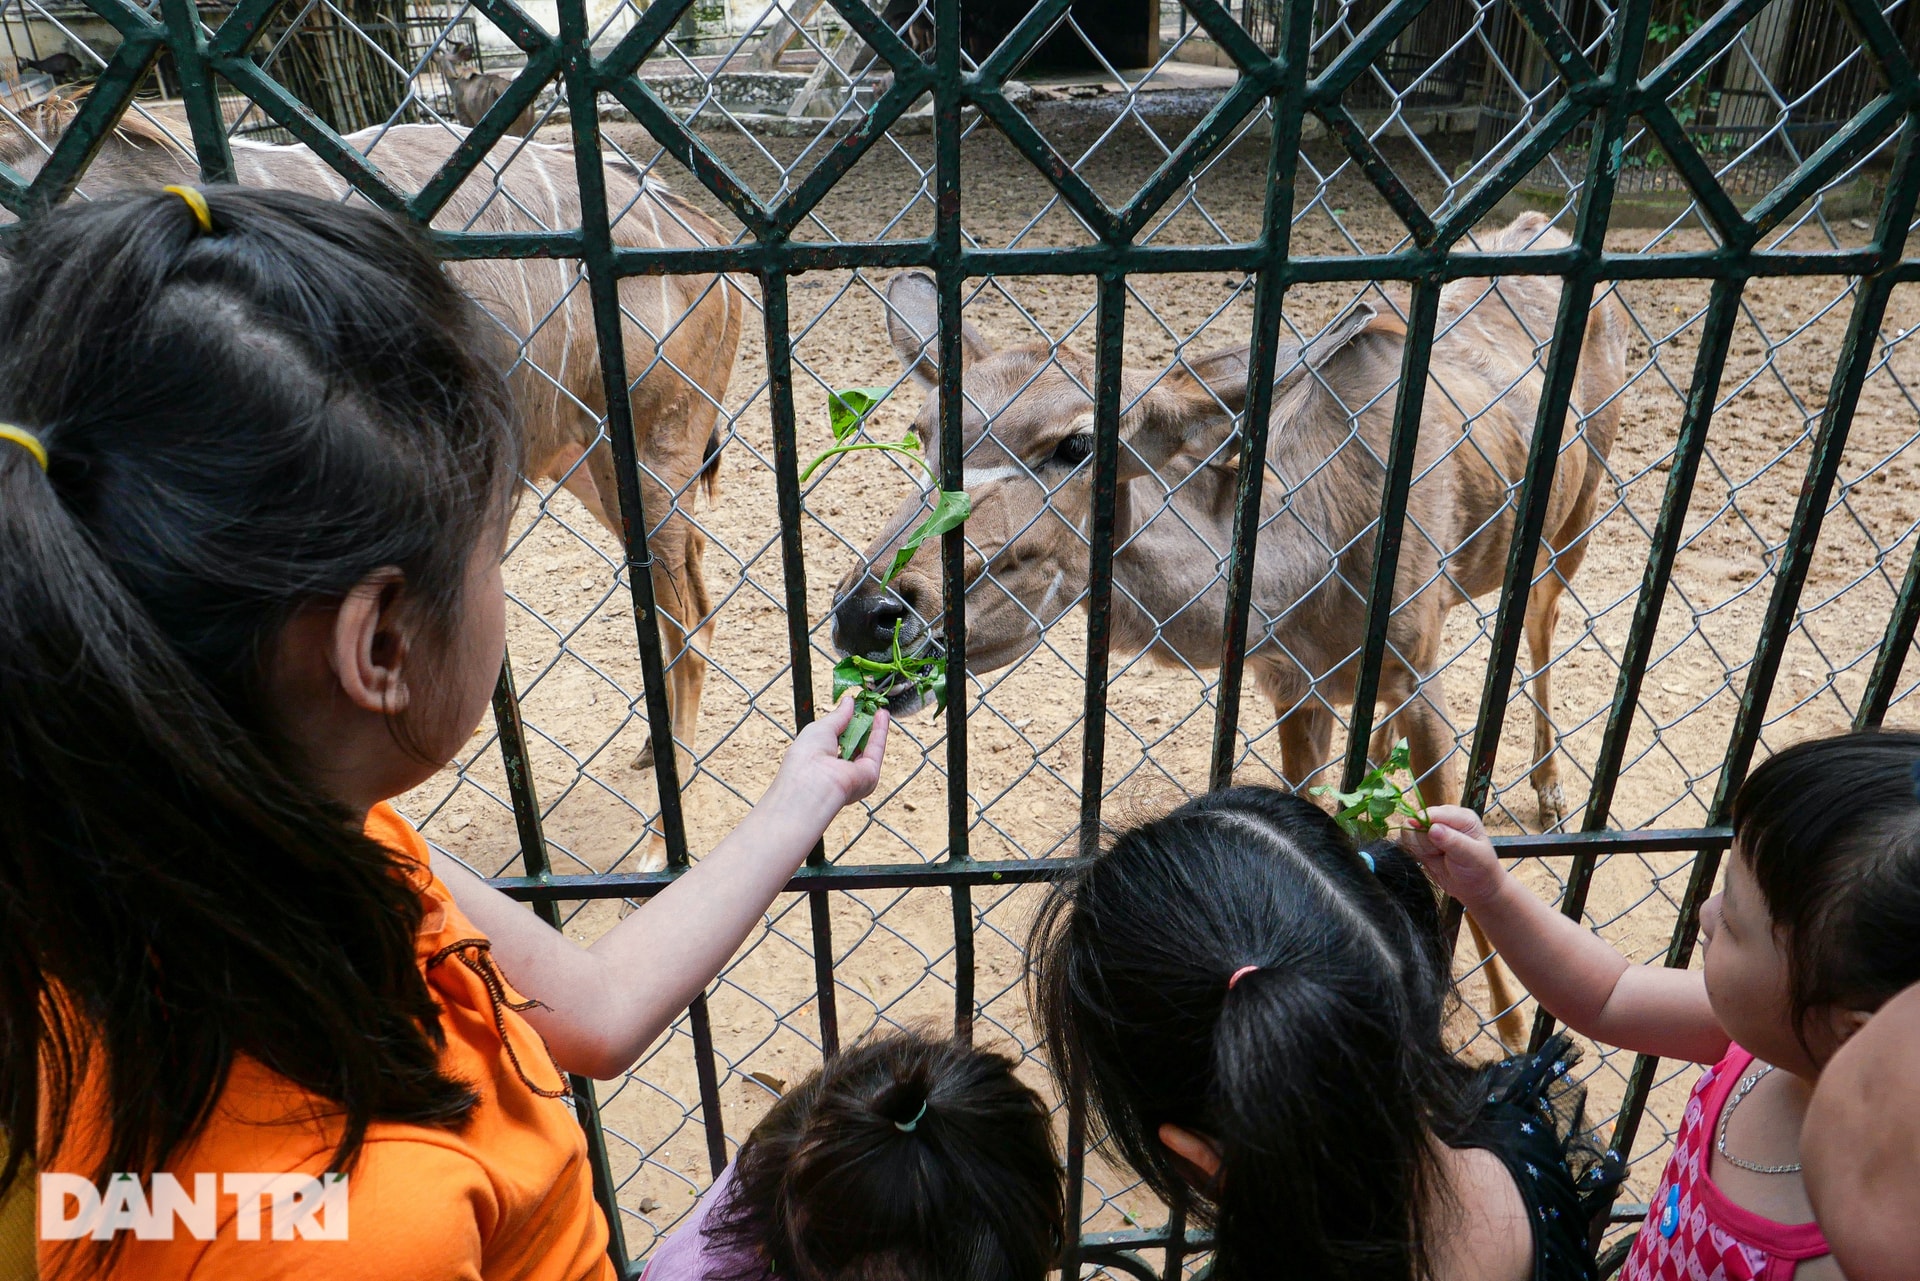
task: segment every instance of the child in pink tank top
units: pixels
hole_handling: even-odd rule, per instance
[[[1642,1053],[1712,1064],[1693,1089],[1676,1142],[1621,1276],[1627,1281],[1804,1281],[1840,1277],[1800,1179],[1801,1133],[1814,1082],[1832,1053],[1882,1004],[1920,977],[1920,733],[1868,731],[1797,744],[1755,769],[1732,802],[1733,849],[1722,890],[1701,907],[1703,965],[1698,971],[1634,964],[1588,929],[1538,899],[1502,867],[1476,814],[1458,807],[1433,807],[1430,828],[1403,837],[1437,882],[1462,902],[1541,1006],[1577,1033]]]
[[[1817,1223],[1781,1224],[1733,1203],[1711,1178],[1714,1130],[1738,1084],[1755,1070],[1754,1056],[1732,1044],[1725,1056],[1700,1076],[1689,1099],[1675,1143],[1675,1150],[1649,1203],[1649,1214],[1621,1275],[1624,1281],[1688,1281],[1703,1276],[1735,1281],[1789,1281],[1799,1261],[1824,1256],[1830,1249]]]

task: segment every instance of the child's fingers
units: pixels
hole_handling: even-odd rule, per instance
[[[812,724],[835,739],[846,727],[854,715],[855,699],[852,693],[848,691],[830,711],[816,719]]]
[[[1431,828],[1424,828],[1411,825],[1401,825],[1394,830],[1395,839],[1402,847],[1418,859],[1427,859],[1434,856],[1435,850]]]
[[[1484,831],[1481,819],[1473,810],[1454,805],[1436,805],[1428,810],[1429,825],[1434,829],[1446,829],[1453,833],[1471,838],[1483,835]]]
[[[883,708],[876,712],[866,745],[856,759],[863,764],[871,765],[875,772],[876,782],[879,768],[885,753],[885,746],[890,724],[890,714]]]

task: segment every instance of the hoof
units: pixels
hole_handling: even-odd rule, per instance
[[[656,763],[653,743],[650,738],[632,762],[631,768],[636,771],[649,771],[655,769]]]
[[[634,857],[634,870],[643,873],[664,871],[668,863],[664,840],[657,835],[649,834]],[[633,900],[627,899],[621,901],[618,919],[624,919],[638,909],[638,903]]]
[[[1550,831],[1563,822],[1566,816],[1566,805],[1564,792],[1560,783],[1555,782],[1537,790],[1538,824],[1542,832]]]

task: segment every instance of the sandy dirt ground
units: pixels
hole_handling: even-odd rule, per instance
[[[1614,826],[1681,827],[1704,821],[1854,298],[1845,279],[1802,278],[1750,284],[1679,558],[1609,819]],[[654,775],[630,767],[647,736],[632,613],[615,543],[566,492],[528,496],[509,560],[510,647],[557,873],[636,868],[657,806]],[[733,825],[769,779],[794,721],[762,330],[751,316],[731,388],[721,498],[687,500],[708,541],[705,576],[717,606],[696,775],[686,784],[688,843],[697,857]],[[1769,707],[1768,748],[1849,722],[1915,542],[1920,415],[1908,391],[1920,377],[1920,297],[1910,284],[1895,294],[1840,469],[1840,480]],[[1554,648],[1551,710],[1577,826],[1628,633],[1692,370],[1707,282],[1623,284],[1634,322],[1622,416],[1589,555],[1568,593]],[[1086,626],[1075,611],[1024,662],[970,681],[970,844],[977,858],[1022,858],[1063,852],[1078,810]],[[804,902],[781,900],[760,935],[717,985],[711,1004],[727,1144],[745,1137],[777,1091],[818,1064],[811,933]],[[952,1020],[953,905],[944,891],[836,894],[832,908],[838,1018],[847,1039],[878,1025]],[[691,1205],[709,1170],[686,1020],[625,1079],[600,1086],[630,1250],[637,1257]],[[1217,674],[1114,655],[1106,773],[1112,815],[1149,811],[1205,784]],[[818,271],[794,279],[792,299],[800,458],[828,445],[827,389],[891,384],[899,377],[878,295],[890,274]],[[803,532],[814,695],[824,701],[833,656],[826,625],[835,584],[913,484],[903,468],[869,454],[839,461],[808,488]],[[947,852],[944,720],[900,725],[879,792],[832,827],[829,855],[856,863],[919,863]],[[1247,339],[1252,282],[1213,274],[1134,277],[1127,321],[1128,363],[1142,371]],[[1086,236],[1050,198],[1045,179],[995,134],[979,128],[963,148],[962,222],[976,244],[1032,247],[1084,243]],[[492,726],[476,734],[470,755],[406,801],[434,842],[487,872],[513,870],[518,846]],[[880,145],[818,206],[805,236],[863,240],[924,234],[931,226],[929,137]],[[1267,196],[1266,143],[1249,137],[1221,154],[1155,225],[1154,243],[1214,243],[1256,235]],[[1690,863],[1681,855],[1604,861],[1586,911],[1595,926],[1638,961],[1664,954]],[[1388,250],[1400,236],[1383,203],[1329,152],[1313,150],[1300,173],[1295,254]],[[1020,988],[1021,945],[1038,890],[976,893],[980,1037],[1026,1055],[1034,1040]],[[983,281],[967,316],[992,342],[1054,339],[1091,351],[1093,286],[1085,277]],[[1100,143],[1079,170],[1110,201],[1136,190],[1162,158],[1141,125],[1072,103],[1040,111],[1043,130],[1071,159]],[[1444,698],[1465,750],[1479,703],[1495,601],[1455,609],[1446,627]],[[1510,697],[1491,817],[1498,831],[1533,830],[1530,694],[1517,688]],[[715,132],[708,142],[763,197],[778,194],[781,167],[810,168],[822,147]],[[1667,1064],[1636,1145],[1633,1198],[1650,1192],[1694,1072]],[[1158,1223],[1165,1213],[1123,1173],[1089,1161],[1088,1228]],[[1273,781],[1279,761],[1271,711],[1250,691],[1241,708],[1241,779]],[[1359,286],[1323,284],[1289,295],[1287,320],[1309,337],[1351,301]],[[1597,1116],[1616,1108],[1631,1056],[1590,1048],[1585,1064]],[[1611,249],[1656,254],[1711,245],[1695,222],[1672,231],[1615,230]],[[1462,1052],[1490,1057],[1484,985],[1463,978]],[[1387,153],[1431,209],[1445,189],[1418,152],[1403,144]],[[568,933],[590,941],[615,923],[618,904],[569,905]],[[907,387],[875,413],[873,435],[897,438],[920,402]],[[1523,868],[1540,893],[1557,897],[1565,862]],[[1920,720],[1913,662],[1891,720]],[[724,211],[668,160],[660,172],[705,208]],[[642,161],[656,152],[631,125],[608,132]],[[1446,169],[1472,158],[1443,138],[1426,143]],[[1794,247],[1829,248],[1824,229],[1795,231]],[[1152,122],[1171,137],[1193,123],[1178,113]],[[1865,223],[1832,228],[1844,244],[1865,240]],[[1029,1055],[1023,1071],[1049,1091],[1043,1065]]]

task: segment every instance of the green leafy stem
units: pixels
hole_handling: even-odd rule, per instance
[[[933,697],[938,712],[946,706],[946,656],[905,656],[900,649],[900,622],[895,623],[889,660],[883,662],[856,655],[845,656],[835,665],[833,698],[836,703],[847,690],[855,690],[856,712],[839,739],[841,757],[851,759],[864,749],[877,711],[887,702],[888,692],[910,684],[923,698]],[[905,457],[923,469],[937,487],[939,477],[911,430],[897,442],[854,440],[866,419],[888,394],[888,388],[852,388],[829,393],[829,419],[836,444],[813,460],[798,478],[803,485],[829,458],[862,451],[882,451]],[[906,537],[879,583],[884,588],[904,569],[922,544],[961,525],[971,513],[970,496],[964,491],[937,490],[932,513]]]
[[[894,623],[890,656],[884,663],[858,655],[847,655],[834,665],[833,702],[837,702],[849,690],[855,691],[855,714],[839,738],[841,757],[850,759],[864,749],[877,711],[886,703],[889,691],[910,684],[922,698],[932,698],[937,712],[944,710],[947,698],[945,655],[913,656],[903,654],[900,644],[901,622]]]
[[[1403,790],[1389,775],[1400,773],[1411,774],[1409,744],[1402,738],[1394,746],[1384,762],[1367,773],[1353,792],[1343,792],[1332,786],[1317,786],[1310,789],[1312,795],[1333,797],[1342,808],[1335,815],[1336,820],[1360,843],[1380,839],[1389,835],[1389,823],[1396,816],[1408,818],[1422,828],[1429,826],[1430,821],[1416,782]]]

